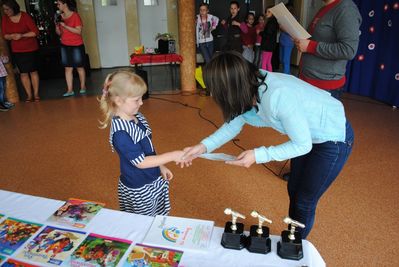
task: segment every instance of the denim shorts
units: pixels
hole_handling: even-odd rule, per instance
[[[84,67],[85,63],[85,49],[84,45],[77,46],[73,46],[61,45],[61,62],[64,67]]]

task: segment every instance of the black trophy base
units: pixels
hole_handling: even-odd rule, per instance
[[[243,234],[244,226],[242,223],[236,223],[237,229],[236,231],[231,230],[231,227],[232,223],[228,221],[225,225],[225,229],[223,234],[222,237],[221,243],[224,248],[231,249],[241,250],[242,249],[246,246],[246,241],[247,237]]]
[[[303,258],[303,254],[302,241],[300,233],[296,232],[294,233],[295,237],[295,240],[290,240],[288,237],[290,231],[286,230],[287,231],[282,231],[281,236],[281,241],[278,242],[277,247],[277,253],[281,258],[295,260],[299,260]]]
[[[268,254],[271,250],[271,241],[269,237],[269,228],[264,226],[262,228],[263,233],[261,235],[256,232],[258,228],[258,226],[253,224],[250,228],[250,236],[248,237],[247,246],[247,250],[253,253]]]

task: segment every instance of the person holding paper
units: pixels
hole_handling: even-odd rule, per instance
[[[292,159],[292,170],[291,177],[288,183],[288,192],[290,201],[289,210],[289,216],[293,219],[305,224],[306,229],[299,229],[303,238],[307,237],[312,228],[318,201],[336,178],[345,164],[351,152],[354,139],[353,130],[345,115],[344,108],[341,102],[331,97],[328,93],[313,86],[291,75],[258,70],[254,65],[248,62],[238,53],[231,51],[218,54],[206,66],[204,72],[204,80],[206,85],[215,101],[222,111],[225,123],[218,130],[198,144],[184,149],[183,162],[187,165],[195,158],[204,153],[209,153],[231,140],[238,135],[245,124],[257,127],[270,127],[283,134],[288,135],[289,140],[282,144],[267,147],[262,146],[242,152],[235,160],[225,162],[229,164],[248,168],[255,163],[260,164],[272,161],[280,161]]]
[[[352,0],[323,0],[325,6],[321,8],[313,19],[308,28],[308,32],[313,36],[309,39],[296,39],[295,44],[297,48],[302,54],[299,77],[303,80],[315,86],[330,92],[333,97],[340,99],[346,82],[345,74],[347,61],[354,58],[359,44],[359,30],[362,19],[358,9]]]

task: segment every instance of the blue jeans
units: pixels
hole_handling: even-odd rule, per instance
[[[298,227],[297,230],[302,234],[302,238],[305,239],[312,229],[315,217],[316,206],[320,198],[333,182],[341,171],[349,156],[352,150],[352,146],[354,141],[354,136],[353,129],[347,120],[346,127],[346,137],[345,142],[336,142],[330,141],[319,144],[313,144],[312,150],[308,154],[291,159],[291,172],[287,187],[290,200],[289,213],[289,217],[306,225],[304,229]]]
[[[200,50],[203,57],[204,57],[205,63],[208,63],[211,59],[213,55],[214,48],[213,41],[209,42],[203,43],[201,43],[199,45]]]
[[[0,77],[0,104],[4,106],[5,102],[7,102],[5,95],[6,83],[6,77]]]
[[[291,54],[293,47],[294,46],[288,45],[284,45],[280,44],[280,62],[282,62],[283,68],[283,73],[290,74],[290,70]]]

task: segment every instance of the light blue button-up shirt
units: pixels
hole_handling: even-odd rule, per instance
[[[261,70],[261,73],[266,76],[264,83],[259,88],[260,103],[257,104],[258,111],[254,108],[236,117],[228,123],[226,123],[213,134],[201,141],[206,146],[208,154],[232,139],[239,134],[245,123],[257,127],[270,127],[283,134],[288,135],[289,141],[280,145],[267,147],[263,146],[254,149],[257,163],[265,163],[273,160],[280,161],[303,155],[309,152],[312,148],[312,144],[321,143],[328,141],[337,141],[344,142],[346,131],[346,121],[344,109],[342,103],[334,98],[327,92],[311,85],[291,75],[284,74],[280,73],[268,72]]]

